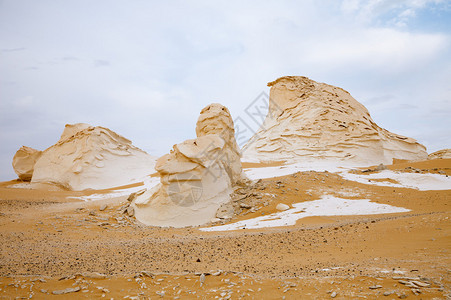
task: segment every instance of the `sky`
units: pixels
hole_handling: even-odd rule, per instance
[[[263,93],[269,93],[268,82],[287,75],[299,75],[344,88],[357,100],[365,105],[378,125],[392,132],[415,138],[427,147],[429,153],[444,148],[451,148],[451,0],[381,0],[223,1],[65,0],[0,0],[0,180],[16,179],[11,163],[15,152],[23,145],[42,150],[51,146],[59,139],[65,124],[82,122],[107,127],[132,140],[133,144],[153,155],[160,156],[168,152],[174,144],[195,137],[195,125],[201,108],[216,101],[228,107],[235,118],[255,129],[259,126],[245,111]]]

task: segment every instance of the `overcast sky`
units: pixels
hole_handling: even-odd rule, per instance
[[[342,87],[367,107],[377,124],[393,132],[415,138],[428,147],[428,152],[451,147],[451,1],[356,0],[254,1],[199,1],[27,0],[0,0],[0,181],[17,178],[11,165],[13,155],[23,145],[43,150],[57,142],[66,123],[83,122],[107,127],[132,140],[135,145],[156,156],[167,153],[174,144],[195,136],[195,124],[200,110],[209,103],[218,102],[229,107],[234,118],[240,117],[249,124],[253,122],[244,111],[261,92],[270,92],[267,83],[285,75],[302,75],[317,81]]]

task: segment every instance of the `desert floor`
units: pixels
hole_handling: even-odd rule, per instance
[[[246,198],[240,200],[245,205],[230,222],[275,213],[277,203],[289,204],[318,199],[325,194],[352,199],[369,199],[373,202],[411,209],[404,213],[369,215],[307,217],[299,220],[294,226],[215,232],[204,232],[195,227],[182,229],[144,227],[122,212],[127,196],[87,202],[68,197],[110,192],[106,191],[73,192],[58,190],[41,190],[9,187],[20,181],[0,182],[0,299],[70,299],[104,297],[110,299],[157,299],[162,298],[199,299],[342,299],[379,298],[446,299],[451,294],[451,189],[424,191],[414,189],[371,185],[346,180],[336,173],[307,171],[280,177],[264,179],[251,188],[240,191]],[[434,160],[414,163],[401,162],[388,167],[406,172],[437,173],[451,175],[451,160]]]

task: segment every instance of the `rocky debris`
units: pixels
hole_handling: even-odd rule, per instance
[[[227,108],[219,104],[210,104],[201,111],[196,127],[197,138],[175,145],[170,153],[158,158],[155,168],[159,173],[161,180],[160,184],[136,197],[132,202],[137,220],[147,225],[181,227],[202,225],[209,222],[216,214],[221,205],[229,202],[234,187],[246,180],[242,172],[240,152],[235,140],[233,120]],[[226,214],[219,213],[222,218],[227,218]]]
[[[22,146],[15,154],[13,158],[12,165],[15,172],[21,180],[26,181],[31,181],[36,161],[41,157],[42,151],[37,150],[26,146]]]
[[[267,84],[271,87],[270,93],[269,110],[265,120],[260,128],[244,147],[243,160],[248,161],[287,161],[312,162],[323,161],[353,164],[362,164],[371,165],[377,163],[391,164],[393,158],[399,159],[418,160],[427,158],[426,148],[413,139],[392,133],[378,126],[372,119],[367,109],[353,98],[348,92],[340,88],[326,84],[316,82],[306,77],[296,76],[285,76]]]
[[[81,289],[80,287],[77,287],[73,288],[67,288],[63,290],[56,290],[52,292],[52,294],[57,295],[59,295],[71,293],[80,291]]]
[[[106,208],[109,206],[107,204],[103,204],[99,209],[99,211],[103,211],[107,209]]]
[[[58,142],[44,151],[34,165],[34,169],[31,183],[53,184],[71,190],[102,189],[120,186],[140,181],[145,176],[153,172],[155,158],[133,145],[131,141],[104,127],[94,127],[87,124],[80,123],[71,125],[67,125]]]
[[[290,206],[287,205],[282,203],[278,203],[280,204],[277,204],[276,209],[282,211],[284,211],[290,209]]]

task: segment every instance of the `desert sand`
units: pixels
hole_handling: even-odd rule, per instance
[[[444,299],[450,292],[451,211],[450,206],[451,184],[438,190],[424,190],[366,184],[343,179],[340,172],[303,171],[284,176],[264,179],[247,188],[238,189],[232,196],[240,211],[231,219],[222,223],[229,224],[278,212],[275,207],[281,203],[288,205],[316,200],[326,195],[350,199],[369,199],[373,203],[384,204],[409,210],[401,213],[366,215],[313,216],[299,219],[294,225],[253,229],[205,232],[199,229],[212,227],[163,228],[143,225],[126,214],[127,194],[116,197],[112,190],[88,191],[47,191],[13,187],[18,184],[27,185],[19,180],[2,183],[0,189],[0,234],[1,238],[0,293],[1,298],[28,297],[35,299],[73,299],[97,297],[143,299],[169,298],[192,299],[237,299],[241,298],[260,299],[324,299],[375,298]],[[445,179],[451,175],[451,159],[439,159],[412,163],[406,162],[388,166],[389,170],[407,174],[441,176]],[[243,168],[248,171],[274,167],[283,168],[283,163],[275,163],[270,166],[244,163]],[[367,176],[381,172],[374,166],[366,169],[352,170],[358,175]],[[125,191],[143,188],[139,184],[119,188]],[[91,196],[98,201],[83,201],[75,197]]]

